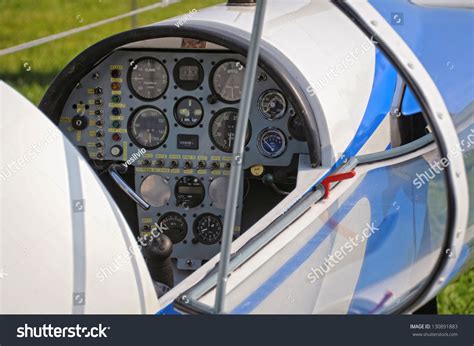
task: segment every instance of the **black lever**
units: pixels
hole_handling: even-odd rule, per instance
[[[158,237],[155,237],[150,241],[142,249],[143,256],[145,257],[151,276],[153,280],[164,284],[171,288],[174,286],[174,278],[171,259],[171,255],[173,247],[173,244],[169,237],[161,233]]]

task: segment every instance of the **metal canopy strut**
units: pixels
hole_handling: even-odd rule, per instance
[[[266,0],[258,0],[255,13],[251,36],[243,85],[242,97],[239,109],[238,117],[233,150],[233,156],[226,201],[226,211],[224,219],[223,233],[220,258],[215,301],[215,313],[222,313],[224,309],[225,305],[226,286],[227,282],[231,247],[233,236],[233,230],[235,222],[237,202],[242,172],[242,167],[247,126],[257,67],[259,52],[259,48],[264,21],[265,10],[266,6]]]

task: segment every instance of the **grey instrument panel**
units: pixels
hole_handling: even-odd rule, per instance
[[[60,128],[75,145],[85,147],[91,159],[124,162],[135,169],[135,190],[153,206],[147,211],[137,207],[141,232],[148,232],[154,223],[164,219],[175,242],[172,257],[177,258],[180,269],[195,269],[219,251],[219,219],[223,220],[225,197],[232,153],[223,151],[231,148],[233,138],[231,133],[233,117],[238,108],[239,89],[228,83],[240,83],[246,57],[228,51],[190,50],[117,50],[101,62],[84,77],[68,98],[60,119]],[[251,107],[248,141],[243,164],[246,169],[256,165],[269,166],[288,166],[294,154],[307,153],[308,149],[292,106],[269,75],[259,67]],[[235,231],[236,237],[239,233],[243,195],[241,190]],[[240,62],[232,68],[234,61]]]

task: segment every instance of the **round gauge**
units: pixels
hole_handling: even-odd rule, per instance
[[[229,109],[224,109],[216,113],[213,117],[210,122],[209,129],[210,136],[213,143],[220,150],[228,153],[232,153],[235,136],[236,126],[237,126],[238,110],[233,108],[227,108]],[[251,126],[250,120],[247,127],[245,143],[247,144],[250,138],[251,134]]]
[[[135,113],[130,118],[128,129],[129,135],[132,141],[138,146],[147,149],[155,149],[162,145],[165,141],[169,132],[169,125],[166,117],[160,109],[148,106],[146,107],[137,109]]]
[[[174,68],[173,73],[174,78],[175,82],[181,89],[189,91],[194,90],[199,87],[202,83],[204,78],[204,73],[203,69],[201,65],[196,59],[190,58],[183,58],[177,62]]]
[[[286,111],[286,107],[287,105],[286,100],[282,93],[275,90],[268,90],[263,93],[259,98],[258,103],[258,107],[260,111],[266,119],[270,120],[274,120],[283,117]]]
[[[169,237],[174,244],[178,243],[185,239],[188,229],[186,220],[183,216],[175,212],[169,212],[160,217],[158,224],[158,229],[163,231],[164,234]]]
[[[193,232],[197,240],[202,243],[207,245],[211,245],[216,243],[221,240],[223,230],[223,226],[220,218],[210,213],[205,213],[207,214],[202,214],[196,218],[193,227]]]
[[[175,186],[175,194],[177,202],[177,205],[186,208],[192,208],[196,207],[200,205],[204,199],[205,195],[205,190],[204,186],[199,178],[192,176],[184,176],[178,180]]]
[[[151,206],[156,207],[160,207],[164,205],[169,201],[171,194],[171,190],[167,180],[158,175],[148,175],[142,182],[140,186],[140,194]]]
[[[143,100],[156,100],[164,94],[168,86],[168,73],[165,66],[161,62],[154,58],[150,57],[144,57],[132,62],[128,72],[128,82],[131,92],[137,97]]]
[[[214,207],[220,209],[225,209],[229,179],[229,178],[224,176],[220,176],[212,180],[209,186],[209,196],[212,201]]]
[[[180,125],[184,127],[191,128],[196,126],[202,121],[203,117],[203,108],[200,102],[196,98],[192,97],[184,97],[177,101],[175,107],[174,111],[174,115],[176,120]]]
[[[245,69],[244,65],[239,60],[224,60],[214,67],[213,72],[211,72],[211,79],[210,84],[213,91],[222,102],[235,103],[240,100],[242,91]]]
[[[261,154],[267,157],[271,158],[275,158],[283,154],[286,149],[286,138],[283,132],[276,128],[268,128],[261,131],[259,135],[257,141],[257,147]]]
[[[301,119],[298,115],[291,116],[288,122],[288,129],[292,137],[299,141],[305,141],[304,125]]]

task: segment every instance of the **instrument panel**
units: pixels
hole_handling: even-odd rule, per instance
[[[66,103],[60,119],[60,127],[73,143],[86,149],[91,160],[121,162],[135,172],[135,190],[152,206],[149,210],[137,209],[141,234],[149,232],[156,222],[174,243],[173,257],[178,259],[178,269],[195,269],[219,251],[232,151],[245,70],[245,57],[225,50],[138,50],[122,49],[114,52],[102,61],[79,82]],[[292,105],[269,75],[258,67],[246,138],[246,144],[243,165],[246,169],[256,165],[267,166],[289,166],[294,155],[308,152],[301,123]],[[234,236],[239,236],[243,194],[241,190]]]

